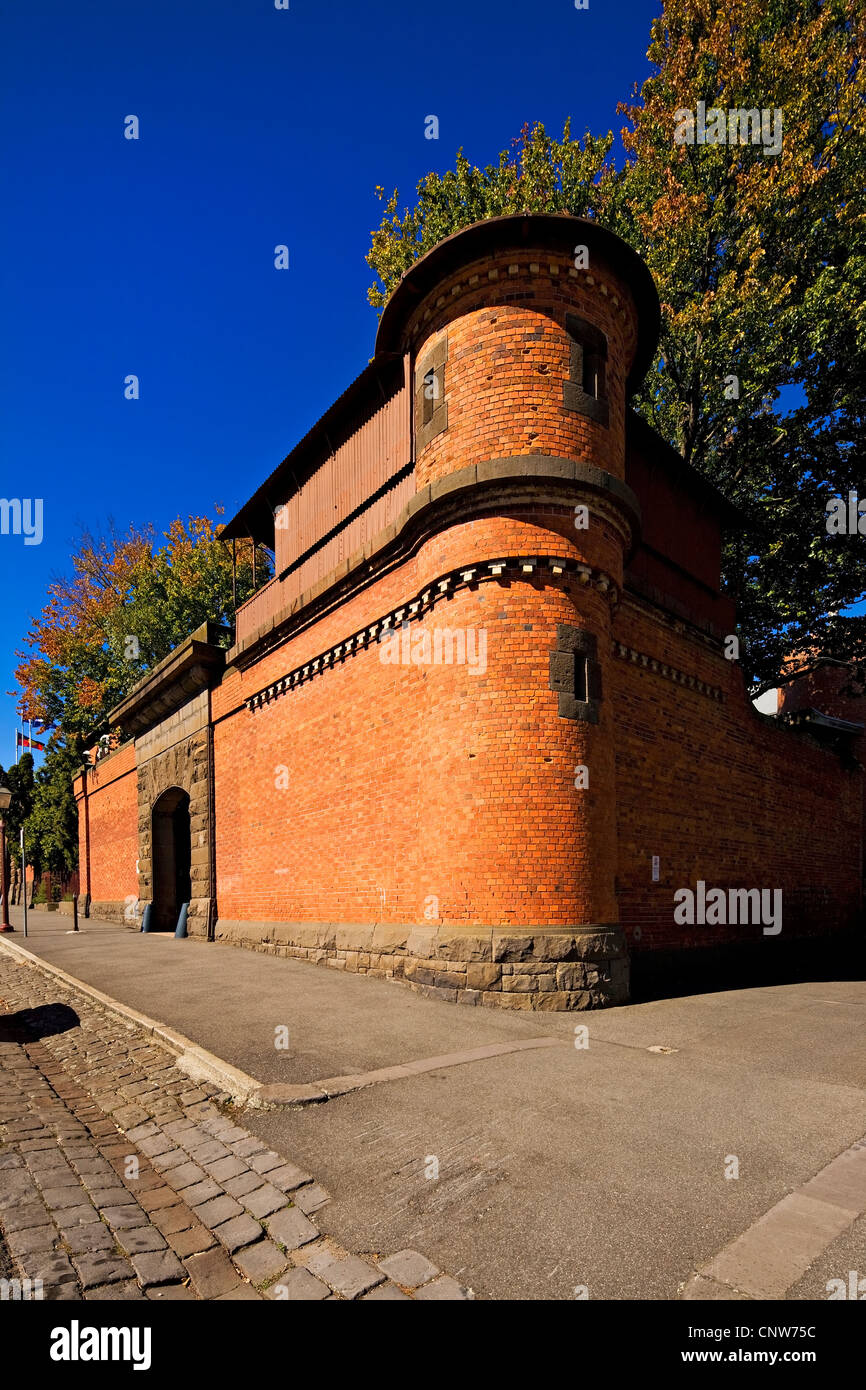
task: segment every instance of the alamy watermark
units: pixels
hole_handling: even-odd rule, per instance
[[[487,668],[487,632],[485,628],[440,628],[433,631],[420,627],[413,633],[407,620],[398,628],[386,628],[379,636],[379,659],[382,664],[407,665],[465,665],[472,675],[483,675]]]
[[[858,493],[851,491],[846,499],[840,496],[831,498],[826,505],[826,533],[832,535],[866,535],[866,498],[858,500]]]
[[[727,111],[713,106],[708,111],[705,102],[699,100],[695,111],[680,107],[674,114],[674,143],[679,145],[748,144],[763,146],[763,155],[777,156],[782,150],[782,109],[732,108]]]
[[[861,1278],[856,1270],[849,1270],[847,1285],[845,1280],[841,1278],[835,1278],[828,1281],[825,1286],[829,1296],[829,1301],[848,1300],[862,1301],[866,1300],[866,1278]]]
[[[707,890],[705,881],[698,880],[695,891],[689,888],[677,889],[674,895],[674,921],[679,925],[763,925],[763,935],[770,936],[778,935],[782,929],[782,889],[734,888],[727,890],[716,888]]]
[[[0,498],[0,535],[23,535],[25,545],[40,545],[43,538],[43,499],[39,498],[34,499]]]
[[[28,1301],[35,1300],[40,1301],[44,1299],[43,1281],[39,1278],[32,1279],[28,1278],[21,1279],[17,1278],[7,1279],[3,1277],[0,1281],[0,1301]]]
[[[55,1362],[86,1361],[132,1362],[133,1371],[148,1370],[151,1364],[152,1327],[106,1326],[82,1326],[77,1319],[72,1319],[69,1327],[58,1326],[51,1331],[50,1359]]]

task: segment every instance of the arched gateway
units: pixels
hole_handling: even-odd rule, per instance
[[[153,911],[152,930],[175,930],[182,904],[191,902],[191,844],[190,797],[182,788],[172,787],[163,793],[154,804],[152,814],[153,893]]]

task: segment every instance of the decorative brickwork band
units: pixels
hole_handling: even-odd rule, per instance
[[[459,569],[431,582],[423,591],[364,628],[247,698],[246,707],[253,710],[320,674],[378,640],[383,634],[412,620],[422,618],[435,604],[461,588],[509,575],[528,578],[547,570],[554,579],[564,576],[582,586],[591,586],[605,595],[613,609],[619,601],[619,591],[611,576],[602,571],[569,559],[527,556],[479,562]]]
[[[588,505],[622,528],[624,550],[630,553],[640,533],[640,507],[634,492],[627,484],[604,469],[583,461],[545,454],[528,454],[484,460],[465,466],[419,489],[388,527],[371,537],[362,547],[294,599],[280,600],[278,577],[238,610],[237,644],[228,655],[230,662],[242,657],[245,661],[284,640],[283,624],[299,620],[311,620],[317,612],[339,600],[341,587],[367,581],[374,568],[390,557],[412,553],[422,532],[441,525],[445,509],[459,507],[467,518],[488,510],[495,495],[505,503],[531,493],[534,504],[560,506],[571,483],[588,492]],[[273,590],[269,615],[258,626],[243,614]]]
[[[642,666],[664,678],[693,689],[697,692],[717,701],[724,700],[724,694],[722,689],[685,673],[669,664],[633,649],[620,642],[614,642],[614,652],[620,658]]]

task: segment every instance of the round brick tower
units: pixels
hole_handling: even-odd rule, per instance
[[[420,859],[430,863],[430,894],[437,910],[413,954],[440,961],[468,962],[468,981],[488,1002],[521,1008],[564,1009],[626,999],[629,969],[616,900],[615,714],[610,698],[611,621],[640,522],[637,501],[625,482],[625,402],[652,360],[658,333],[659,304],[648,268],[621,240],[594,223],[566,216],[528,214],[477,223],[439,244],[407,272],[382,313],[376,351],[410,354],[414,388],[415,471],[418,509],[417,578],[439,596],[423,619],[432,636],[459,633],[474,644],[476,667],[455,665],[425,681],[420,757],[425,773],[419,825]]]

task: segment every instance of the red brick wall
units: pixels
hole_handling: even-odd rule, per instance
[[[866,692],[852,678],[847,669],[836,666],[824,666],[779,689],[779,713],[788,714],[803,709],[815,709],[822,713],[866,726]],[[851,754],[866,767],[866,731],[852,738]],[[866,777],[863,777],[863,825],[866,832]],[[850,692],[843,695],[843,689]]]
[[[673,891],[694,886],[783,889],[785,934],[850,924],[859,903],[863,779],[823,747],[763,721],[746,701],[740,671],[709,645],[628,596],[620,602],[628,522],[613,496],[571,490],[590,506],[590,529],[576,531],[570,491],[554,496],[551,485],[495,496],[496,482],[477,495],[453,496],[409,556],[389,570],[380,556],[378,577],[246,669],[232,668],[213,694],[216,866],[219,917],[224,920],[550,927],[624,922],[632,949],[694,946],[762,934],[760,928],[677,927]],[[634,307],[629,290],[602,266],[572,275],[568,262],[524,249],[464,267],[420,301],[407,331],[413,350],[422,355],[441,330],[449,335],[444,387],[449,426],[420,450],[417,487],[484,460],[537,452],[586,461],[625,478],[625,381],[636,345]],[[547,569],[456,587],[408,625],[412,642],[424,631],[484,628],[488,642],[484,675],[463,666],[386,665],[372,644],[250,712],[243,701],[431,588],[441,576],[511,556],[556,557],[590,567],[590,582]],[[644,551],[634,571],[707,622],[732,617],[727,600],[716,596],[719,526],[645,467],[640,485],[650,509],[646,543],[670,551],[677,565]],[[137,813],[131,749],[98,766],[90,812],[94,899],[133,893]],[[548,674],[559,623],[586,629],[597,638],[603,693],[597,725],[563,718]],[[608,428],[563,406],[562,386],[570,369],[566,309],[598,325],[608,335]],[[722,701],[617,654],[619,644],[723,692]],[[589,768],[589,788],[575,789],[575,768]],[[651,856],[660,855],[661,882],[651,883]]]
[[[609,625],[608,600],[593,587],[545,583],[489,581],[458,591],[408,628],[412,640],[421,629],[485,629],[487,672],[473,675],[466,665],[384,665],[374,646],[250,714],[244,708],[216,725],[217,877],[221,918],[549,925],[614,920],[613,764],[608,714],[598,727],[560,719],[556,694],[548,688],[549,652],[555,646],[557,622],[603,630]],[[463,523],[431,538],[414,560],[241,676],[229,677],[215,696],[215,713],[373,621],[451,569],[510,554],[577,554],[576,542],[555,533],[573,520],[565,509],[556,517],[507,517]],[[574,790],[574,766],[592,761],[597,771],[589,795]],[[425,918],[425,903],[433,895],[440,901],[438,915]],[[288,790],[275,787],[280,765],[288,768]],[[598,546],[604,549],[605,528],[598,526]]]
[[[780,710],[787,713],[806,708],[814,708],[825,714],[859,723],[866,722],[866,693],[853,681],[847,669],[836,666],[823,666],[781,688]],[[842,693],[850,684],[850,694]]]
[[[626,480],[640,498],[642,513],[642,543],[713,591],[718,592],[721,566],[721,531],[718,518],[675,484],[667,470],[646,457],[640,448],[630,443],[626,469]]]
[[[549,659],[560,623],[587,629],[598,637],[603,681],[608,679],[611,605],[603,593],[574,579],[494,582],[459,591],[409,626],[413,638],[419,628],[485,628],[488,671],[474,676],[463,666],[383,666],[377,649],[363,651],[252,713],[243,708],[220,720],[237,702],[376,620],[456,568],[513,555],[559,556],[584,562],[621,587],[624,526],[604,517],[588,493],[593,514],[589,530],[575,530],[573,506],[503,505],[500,516],[451,519],[402,565],[244,673],[229,676],[214,697],[218,915],[228,919],[412,923],[558,925],[616,921],[614,878],[616,858],[613,706],[604,701],[598,726],[560,718],[557,694],[549,689]],[[420,359],[443,328],[449,336],[444,384],[449,426],[420,451],[416,468],[417,487],[486,459],[537,452],[584,460],[624,477],[625,381],[637,340],[630,290],[602,265],[576,273],[564,258],[525,248],[467,265],[419,302],[406,334]],[[607,428],[562,405],[571,345],[564,326],[567,309],[601,327],[608,337],[607,386],[610,420]],[[573,787],[578,764],[593,767],[589,791]],[[279,768],[286,768],[287,790],[278,790]]]
[[[603,266],[594,264],[591,271],[577,271],[561,256],[523,249],[470,264],[443,282],[417,309],[408,330],[420,359],[443,328],[447,328],[448,346],[444,398],[448,408],[448,428],[420,451],[416,469],[417,488],[468,464],[496,458],[536,453],[589,461],[621,478],[624,474],[625,381],[636,346],[635,309],[627,286]],[[565,329],[565,312],[573,312],[600,328],[608,338],[606,394],[611,408],[608,428],[564,406],[562,385],[569,377],[570,341]],[[509,273],[510,264],[519,267],[516,276]]]
[[[862,774],[844,769],[836,755],[787,729],[768,725],[746,699],[739,667],[649,616],[628,600],[614,622],[615,639],[725,691],[721,703],[626,659],[613,662],[613,695],[616,711],[620,914],[631,950],[712,945],[724,940],[764,940],[760,927],[679,926],[674,921],[674,891],[704,880],[708,887],[779,888],[783,890],[783,927],[779,940],[813,929],[827,934],[852,923],[859,907]],[[651,882],[651,856],[660,856],[660,882]]]
[[[131,895],[138,896],[138,879],[135,871],[138,854],[138,816],[135,747],[131,742],[89,769],[86,774],[87,804],[85,809],[82,778],[76,778],[75,787],[78,809],[79,853],[81,892],[89,892],[94,902],[118,902]],[[88,878],[88,823],[89,827],[89,883]]]
[[[645,456],[641,450],[630,445],[627,452],[626,480],[638,497],[641,509],[642,527],[640,542],[628,565],[629,575],[686,610],[689,617],[701,625],[710,625],[726,634],[735,632],[735,609],[731,599],[720,593],[721,550],[722,534],[718,518],[684,491],[676,487],[668,471]]]

